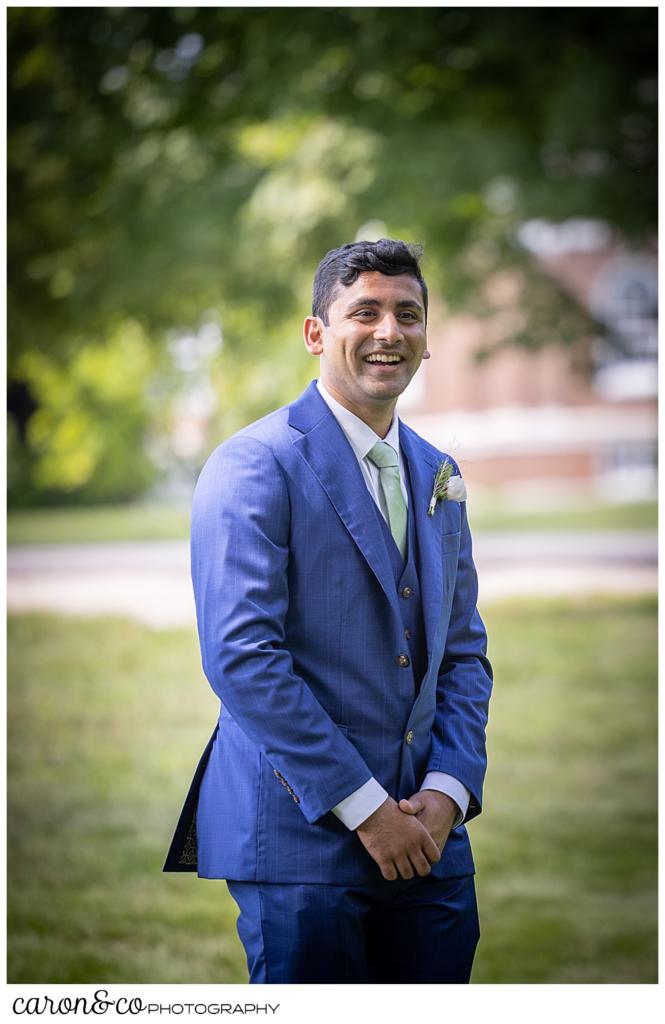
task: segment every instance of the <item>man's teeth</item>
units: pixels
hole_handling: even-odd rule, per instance
[[[391,363],[401,362],[401,356],[397,355],[389,355],[373,354],[366,357],[366,361],[370,362]]]

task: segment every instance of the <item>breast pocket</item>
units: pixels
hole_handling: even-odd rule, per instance
[[[444,534],[442,538],[442,550],[444,555],[450,554],[452,553],[457,554],[459,551],[461,531]]]
[[[451,601],[455,583],[460,542],[461,533],[458,531],[452,533],[444,534],[442,538],[442,556],[444,575],[444,592],[447,600]]]

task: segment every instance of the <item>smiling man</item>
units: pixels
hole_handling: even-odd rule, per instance
[[[304,322],[305,347],[320,360],[320,375],[298,400],[244,429],[219,447],[208,460],[197,485],[192,516],[192,572],[204,672],[222,704],[218,724],[197,769],[164,870],[196,870],[204,878],[224,878],[240,909],[238,926],[252,983],[467,983],[479,934],[470,845],[464,823],[480,812],[485,764],[485,727],[492,680],[483,625],[476,609],[477,587],[466,513],[460,481],[430,506],[441,463],[453,461],[399,422],[395,404],[426,356],[427,291],[415,249],[398,240],[350,243],[327,254],[315,274],[312,313]]]

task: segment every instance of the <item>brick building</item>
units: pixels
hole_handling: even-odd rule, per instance
[[[551,345],[535,352],[500,344],[494,353],[479,363],[476,354],[496,342],[496,318],[489,330],[487,324],[470,316],[445,317],[435,300],[432,305],[429,335],[431,358],[400,401],[400,415],[418,431],[462,462],[466,479],[477,486],[520,494],[550,494],[574,484],[577,491],[620,500],[649,498],[655,496],[657,437],[657,268],[655,251],[630,251],[612,238],[605,224],[579,220],[556,225],[533,221],[525,225],[519,239],[535,260],[591,311],[604,330],[596,338],[582,338],[573,345]],[[519,317],[516,282],[508,274],[491,282],[502,309],[501,336],[510,338],[511,317]]]

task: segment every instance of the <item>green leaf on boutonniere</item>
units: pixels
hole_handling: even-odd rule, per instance
[[[428,510],[428,515],[433,516],[437,501],[445,498],[448,483],[451,476],[453,467],[451,463],[446,459],[440,465],[435,477],[434,486]]]

